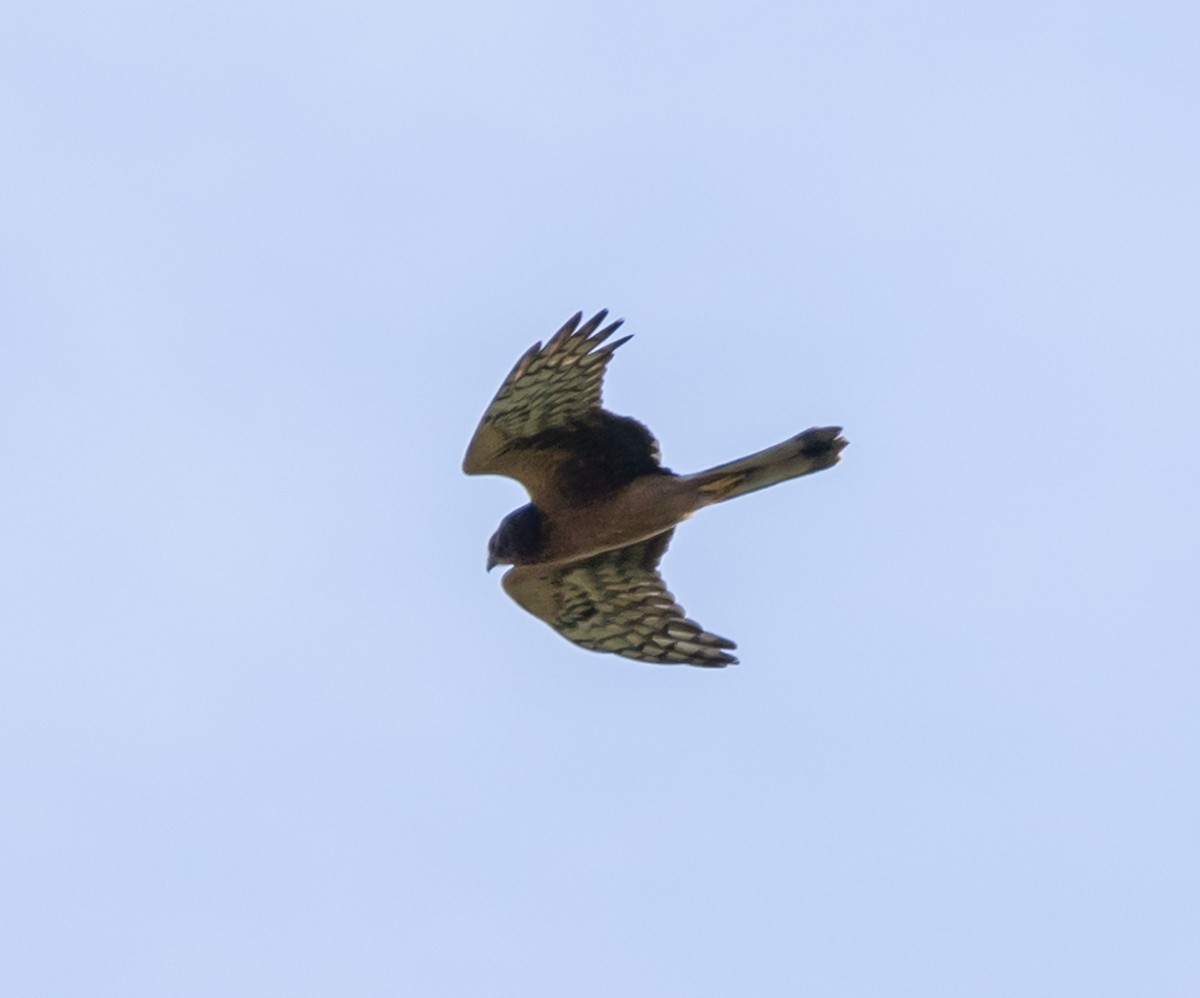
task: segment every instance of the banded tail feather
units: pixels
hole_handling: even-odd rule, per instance
[[[688,476],[710,503],[721,502],[762,489],[781,482],[829,468],[838,462],[840,453],[849,443],[840,435],[842,427],[811,428],[782,443],[734,461]]]

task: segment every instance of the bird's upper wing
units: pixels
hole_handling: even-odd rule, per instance
[[[485,412],[467,450],[462,467],[467,474],[502,474],[520,480],[540,507],[552,506],[564,488],[561,473],[565,467],[573,480],[590,470],[615,475],[642,473],[658,466],[657,444],[642,423],[601,410],[601,382],[612,352],[631,337],[624,337],[601,346],[622,324],[619,320],[599,329],[608,312],[602,311],[581,326],[582,314],[578,312],[543,345],[538,342],[521,357]]]
[[[504,576],[503,585],[508,594],[526,610],[548,623],[567,639],[586,648],[659,664],[685,663],[716,668],[738,661],[725,650],[737,647],[733,642],[705,631],[699,624],[687,618],[656,569],[673,533],[673,529],[647,540],[564,565],[515,567]]]

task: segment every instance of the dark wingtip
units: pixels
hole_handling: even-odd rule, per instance
[[[592,335],[608,315],[608,309],[602,309],[580,327],[577,331],[577,335],[586,338]]]
[[[592,356],[605,356],[609,355],[625,343],[633,338],[633,334],[627,334],[627,335],[611,342],[592,352]]]
[[[593,346],[598,345],[606,340],[625,323],[623,319],[617,319],[591,337],[590,342]]]
[[[582,319],[582,311],[578,311],[565,322],[553,335],[546,343],[546,350],[549,351],[554,349],[574,333]]]

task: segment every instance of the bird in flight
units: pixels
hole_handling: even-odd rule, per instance
[[[578,312],[544,344],[536,343],[518,361],[482,417],[463,460],[464,473],[511,476],[525,487],[532,502],[507,515],[489,541],[487,568],[511,564],[501,583],[516,603],[581,647],[653,663],[721,667],[735,662],[733,641],[708,632],[689,618],[666,587],[657,569],[677,525],[701,508],[835,465],[846,442],[839,427],[813,428],[758,453],[690,475],[679,475],[661,466],[658,443],[644,424],[615,414],[601,407],[601,382],[611,356],[630,336],[607,342],[623,321],[600,328],[608,313],[603,310],[585,323]]]

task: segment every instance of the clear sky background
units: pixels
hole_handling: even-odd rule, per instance
[[[0,924],[0,992],[24,996],[1187,996],[1200,995],[1200,123],[1200,13],[1194,3],[748,3],[47,2],[7,5],[0,17]],[[515,482],[462,477],[458,464],[479,416],[518,355],[573,313],[610,307],[636,335],[610,366],[606,401],[652,427],[672,468],[693,471],[769,445],[810,425],[843,424],[852,444],[837,469],[706,511],[678,531],[663,574],[692,616],[738,641],[742,665],[723,671],[652,667],[576,649],[510,602],[483,568],[488,534],[525,497]]]

